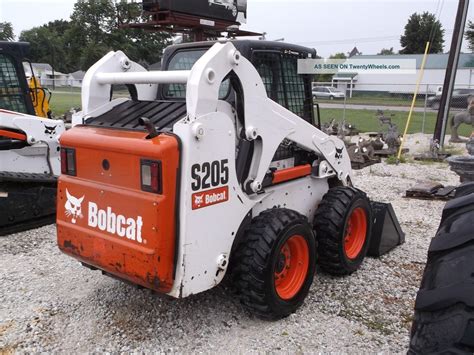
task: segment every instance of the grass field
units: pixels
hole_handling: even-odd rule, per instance
[[[369,105],[392,106],[403,106],[410,107],[413,100],[408,98],[394,97],[368,96],[357,96],[355,97],[346,99],[346,104],[358,105]],[[315,99],[314,102],[317,103],[334,103],[343,104],[345,100],[339,99],[330,100],[328,99]],[[417,99],[415,103],[415,107],[423,107],[425,103],[425,99]]]
[[[79,92],[53,92],[52,97],[50,103],[51,109],[54,116],[59,117],[61,116],[71,108],[76,106],[76,108],[81,106],[81,97]]]
[[[381,127],[377,118],[375,110],[346,110],[346,122],[350,123],[362,132],[375,132],[381,130]],[[343,116],[343,109],[321,109],[321,119],[322,123],[329,122],[333,119],[340,122]],[[422,132],[423,113],[415,112],[412,114],[411,123],[407,133],[415,133]],[[392,122],[398,125],[400,133],[403,133],[408,116],[408,112],[393,112]],[[425,128],[424,133],[433,134],[436,118],[436,113],[431,112],[426,114]],[[458,134],[465,136],[470,136],[472,131],[472,127],[465,125],[461,125]],[[447,134],[450,134],[450,129],[448,123]]]

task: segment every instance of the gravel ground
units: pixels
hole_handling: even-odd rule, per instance
[[[458,179],[445,164],[413,164],[387,165],[383,163],[356,172],[355,183],[369,194],[371,199],[392,203],[406,236],[406,243],[379,259],[367,258],[360,270],[350,276],[337,278],[318,273],[304,305],[296,314],[277,322],[262,321],[248,314],[240,305],[225,285],[183,300],[177,300],[152,294],[86,269],[73,259],[60,253],[56,246],[54,225],[0,238],[1,301],[0,316],[0,353],[21,352],[152,352],[162,351],[197,352],[240,351],[327,352],[406,352],[415,296],[423,270],[428,246],[438,226],[444,202],[407,199],[402,197],[407,188],[422,180],[435,180],[445,184],[457,185]]]

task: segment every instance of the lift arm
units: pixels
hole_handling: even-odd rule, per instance
[[[247,140],[255,141],[254,156],[247,182],[253,192],[261,190],[263,180],[278,147],[284,139],[289,139],[301,147],[322,156],[327,163],[322,164],[323,170],[319,173],[324,176],[335,175],[344,185],[351,184],[351,166],[349,157],[344,144],[340,139],[326,134],[290,111],[268,98],[262,79],[250,61],[243,57],[230,41],[215,43],[196,63],[190,71],[145,72],[143,68],[129,60],[122,52],[110,52],[92,67],[85,75],[82,100],[83,104],[83,115],[92,114],[101,106],[109,102],[110,84],[136,84],[141,88],[143,100],[156,96],[156,85],[166,83],[187,83],[186,98],[188,121],[191,125],[198,117],[217,111],[220,84],[232,70],[240,80],[244,95],[244,130]]]

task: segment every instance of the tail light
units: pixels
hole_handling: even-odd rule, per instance
[[[77,171],[76,168],[76,158],[75,149],[69,148],[61,148],[61,173],[64,174],[69,175],[76,176]]]
[[[162,183],[161,174],[162,176],[161,167],[161,161],[157,161],[141,159],[141,187],[143,191],[151,192],[161,194],[162,192]]]

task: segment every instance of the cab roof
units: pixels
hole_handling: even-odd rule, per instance
[[[312,58],[316,58],[316,49],[278,41],[254,40],[238,40],[229,40],[243,55],[247,57],[251,51],[256,49],[263,50],[267,50],[288,51],[311,55]],[[208,48],[220,41],[205,41],[203,42],[194,42],[172,45],[166,48],[165,53],[165,57],[178,50],[192,48],[190,49],[199,48]]]

